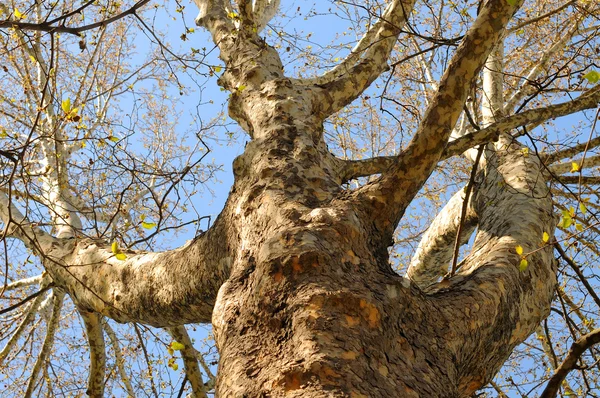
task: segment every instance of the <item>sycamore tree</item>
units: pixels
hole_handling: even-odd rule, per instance
[[[330,3],[325,9],[305,2],[198,0],[196,23],[210,34],[222,65],[208,64],[212,46],[195,42],[187,54],[174,51],[156,24],[158,13],[169,13],[169,3],[99,1],[75,2],[16,1],[0,4],[0,47],[2,87],[0,94],[0,211],[4,257],[0,333],[4,396],[169,396],[276,397],[465,397],[475,395],[593,395],[598,388],[599,294],[595,270],[598,259],[598,164],[596,128],[600,98],[599,4],[585,0],[448,2],[403,0]],[[205,161],[207,137],[224,130],[222,117],[199,116],[188,130],[177,125],[183,103],[172,92],[201,97],[203,85],[215,82],[228,94],[228,114],[246,134],[247,144],[233,162],[234,182],[221,214],[202,232],[202,210],[194,198],[218,167]],[[205,359],[188,328],[211,323],[218,355],[218,375]],[[311,36],[309,25],[323,17],[346,21],[346,29],[327,45]],[[185,225],[196,233],[184,246],[168,250],[169,242]],[[181,39],[193,42],[195,30],[182,18]],[[177,2],[170,12],[176,20],[193,6]],[[198,85],[193,93],[179,77],[184,73]],[[305,31],[287,26],[304,17]],[[183,359],[183,373],[177,373],[176,357]],[[197,98],[198,109],[209,101]],[[153,45],[140,45],[143,36]]]

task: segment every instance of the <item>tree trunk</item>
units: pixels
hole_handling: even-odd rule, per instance
[[[530,334],[547,313],[555,282],[551,247],[542,247],[542,232],[553,233],[551,197],[542,178],[537,161],[523,152],[518,144],[489,152],[485,167],[479,176],[473,201],[480,227],[474,249],[456,276],[424,292],[416,284],[393,273],[387,255],[388,240],[374,221],[373,210],[380,203],[376,194],[367,199],[350,198],[343,190],[320,140],[322,128],[300,112],[305,109],[289,81],[281,80],[252,101],[276,112],[255,113],[261,121],[253,123],[254,139],[235,163],[236,179],[230,204],[236,209],[226,222],[239,226],[239,245],[229,278],[221,287],[213,313],[213,325],[220,358],[217,394],[224,397],[296,396],[300,397],[335,396],[362,397],[466,397],[490,381],[514,347]],[[520,244],[527,255],[528,268],[519,271],[520,257],[514,249]],[[440,268],[429,264],[426,249],[419,269]],[[449,210],[439,217],[455,218],[459,215]],[[432,235],[439,236],[447,232],[436,230]]]

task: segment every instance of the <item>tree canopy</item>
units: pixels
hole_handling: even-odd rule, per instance
[[[268,396],[424,396],[597,396],[599,380],[600,333],[599,228],[600,5],[590,0],[555,1],[492,0],[472,2],[393,0],[311,2],[267,0],[195,0],[196,3],[98,0],[79,3],[11,0],[0,5],[0,231],[2,261],[0,300],[0,395],[5,396]],[[205,206],[230,163],[234,181],[220,216],[211,218]],[[239,146],[236,159],[220,145]]]

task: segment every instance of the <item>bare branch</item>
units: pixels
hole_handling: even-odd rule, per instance
[[[489,142],[494,140],[502,133],[521,126],[540,123],[552,119],[575,113],[587,109],[595,108],[600,100],[600,84],[580,96],[575,100],[540,108],[528,110],[505,118],[487,127],[464,136],[448,144],[441,158],[446,158],[457,155],[468,149],[480,144]],[[583,151],[585,145],[581,150],[576,147],[564,151],[559,154],[554,154],[545,159],[546,164],[557,160]]]
[[[37,23],[33,23],[23,22],[19,20],[0,20],[0,28],[14,28],[26,31],[39,31],[57,33],[67,33],[79,36],[83,32],[106,26],[129,15],[133,15],[142,7],[151,0],[140,0],[127,10],[105,20],[90,24],[77,27],[69,27],[65,26],[64,21],[66,18],[78,13],[82,9],[95,2],[94,1],[90,1],[81,6],[78,10],[73,11],[57,18],[47,22]]]
[[[398,158],[397,163],[376,182],[368,185],[357,191],[357,196],[372,203],[374,197],[383,202],[387,212],[381,212],[381,208],[377,205],[380,221],[384,226],[379,229],[391,233],[399,221],[409,203],[427,179],[441,157],[451,132],[463,110],[466,98],[472,84],[496,43],[501,36],[509,20],[517,8],[502,0],[492,0],[483,3],[479,15],[455,53],[440,82],[439,89],[430,102],[418,129],[409,145]],[[396,194],[402,191],[402,195]]]
[[[115,355],[115,360],[120,378],[124,385],[126,391],[129,396],[134,397],[135,395],[131,383],[130,379],[125,370],[124,365],[125,361],[122,354],[120,344],[115,332],[109,324],[105,317],[102,320],[102,326],[105,332],[109,338]]]
[[[581,337],[575,342],[572,344],[570,349],[562,363],[556,370],[554,374],[550,379],[544,390],[540,396],[540,398],[552,398],[556,396],[559,389],[569,372],[575,368],[579,359],[585,351],[594,345],[600,342],[600,329],[596,329],[591,332]]]
[[[589,150],[600,146],[600,136],[587,141],[570,147],[564,150],[553,153],[548,155],[543,159],[545,163],[550,164],[562,159],[566,158],[570,158],[586,150],[586,148]]]
[[[167,330],[174,339],[185,346],[182,350],[180,350],[184,363],[185,370],[187,378],[191,385],[193,393],[195,398],[207,397],[207,393],[198,364],[196,353],[197,352],[193,347],[191,340],[184,326],[178,326],[176,327],[168,328]]]
[[[16,344],[22,334],[29,325],[34,319],[37,312],[44,300],[44,295],[38,295],[31,304],[30,303],[25,316],[19,325],[0,352],[0,364],[2,364],[5,359],[12,349]],[[43,289],[47,287],[48,281],[42,281],[41,288]]]

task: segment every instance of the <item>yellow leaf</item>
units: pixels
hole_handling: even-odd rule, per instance
[[[36,58],[34,56],[30,55],[29,57],[32,62],[34,63],[36,62]]]
[[[586,214],[587,210],[587,208],[583,202],[580,202],[579,204],[579,208],[582,214]]]
[[[84,141],[81,142],[81,147],[84,148],[87,146],[86,142]]]
[[[20,20],[26,18],[26,15],[21,13],[17,8],[15,8],[13,13],[15,17],[16,18]]]
[[[524,157],[528,157],[529,155],[529,148],[522,148],[521,151]]]
[[[142,227],[146,229],[153,229],[156,225],[156,223],[150,222],[142,222]]]
[[[517,254],[521,255],[523,254],[523,250],[522,246],[518,245],[515,249]]]
[[[519,270],[522,272],[526,270],[528,266],[528,261],[524,258],[522,259],[521,260],[519,266]]]
[[[109,136],[108,139],[113,142],[118,142],[119,140],[119,138],[114,136]]]
[[[66,98],[68,99],[63,100],[61,104],[61,107],[63,111],[68,115],[71,110],[71,102],[70,98]]]
[[[549,238],[549,234],[546,232],[544,232],[543,235],[542,239],[544,243],[548,242]]]
[[[173,350],[181,350],[185,348],[185,345],[180,343],[176,341],[175,341],[171,343],[171,348],[172,346]]]
[[[577,231],[582,232],[584,229],[583,225],[579,223],[575,223],[575,227]]]
[[[574,162],[572,162],[572,167],[570,172],[573,173],[579,171],[579,167],[578,163]]]
[[[582,77],[587,80],[591,83],[597,83],[599,80],[600,82],[600,73],[594,70],[591,70]]]
[[[144,221],[146,217],[145,214],[141,214],[140,217],[141,221]]]
[[[239,92],[241,92],[246,89],[246,86],[245,85],[241,85],[237,88]]]
[[[214,69],[215,72],[220,73],[222,69],[221,66],[215,66]]]
[[[168,348],[167,346],[167,350],[169,354],[169,355],[173,355],[174,354],[174,350],[169,346]]]
[[[122,253],[116,241],[114,241],[111,245],[111,249],[117,259],[122,261],[126,259],[128,257],[123,253]]]

